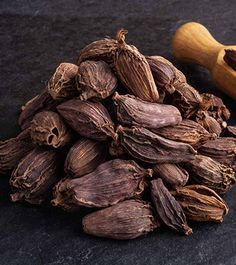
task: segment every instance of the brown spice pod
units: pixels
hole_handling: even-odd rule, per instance
[[[98,102],[97,103],[86,101],[82,101],[78,98],[74,98],[59,105],[57,109],[60,114],[71,127],[73,129],[81,135],[88,138],[99,141],[105,141],[110,137],[116,140],[116,135],[114,131],[114,125],[108,112],[102,104]]]
[[[31,122],[31,125],[29,129],[32,141],[38,144],[38,145],[51,146],[55,148],[63,147],[64,146],[70,142],[72,137],[70,132],[64,123],[62,119],[56,112],[48,111],[41,111],[35,115]]]
[[[95,236],[104,237],[122,240],[134,239],[135,238],[143,235],[155,229],[159,224],[155,220],[153,214],[153,210],[150,204],[146,202],[139,200],[126,200],[110,207],[95,212],[88,215],[84,217],[82,221],[83,227],[84,232]]]
[[[215,192],[209,188],[202,185],[188,185],[188,186],[176,188],[178,189],[172,193],[175,197],[182,207],[187,218],[187,219],[195,221],[205,221],[222,222],[224,216],[228,213],[229,209],[225,201]]]
[[[114,59],[114,65],[116,73],[119,79],[128,90],[132,94],[140,98],[140,99],[152,102],[158,102],[159,98],[159,94],[154,80],[152,74],[150,67],[145,57],[138,50],[135,46],[130,45],[126,44],[125,39],[125,35],[128,31],[122,29],[117,32],[116,38],[118,42],[118,48],[116,51]]]
[[[94,171],[80,178],[68,179],[64,179],[57,184],[54,190],[54,198],[51,203],[55,206],[58,206],[66,210],[76,210],[83,206],[93,208],[98,208],[107,207],[129,198],[139,197],[144,190],[145,186],[146,177],[152,176],[152,169],[144,169],[132,160],[126,160],[116,159],[105,162],[97,167]]]

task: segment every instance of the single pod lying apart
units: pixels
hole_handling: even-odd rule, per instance
[[[221,163],[229,166],[236,170],[236,138],[230,137],[221,137],[214,140],[209,140],[202,145],[199,149],[199,152],[203,155],[208,156],[217,161]]]
[[[21,107],[21,113],[19,117],[18,122],[22,130],[25,129],[30,126],[30,123],[33,118],[35,115],[37,113],[44,110],[55,110],[55,109],[58,104],[58,102],[54,100],[53,99],[50,94],[46,91],[43,91],[42,93],[29,100],[25,105]]]
[[[157,176],[161,178],[165,185],[170,188],[175,189],[179,186],[185,186],[189,178],[189,175],[187,171],[177,164],[165,163],[161,163],[163,164],[157,164],[157,165],[153,167],[154,172]]]
[[[117,49],[118,45],[117,41],[111,38],[103,38],[105,39],[98,40],[91,43],[84,47],[80,53],[79,56],[77,63],[79,66],[83,61],[90,60],[101,60],[106,62],[109,63],[113,62],[114,58],[114,55]]]
[[[151,70],[149,65],[145,57],[138,50],[135,46],[126,44],[125,39],[125,35],[128,31],[121,29],[123,30],[118,31],[116,38],[118,42],[118,48],[116,51],[114,58],[114,65],[116,73],[119,79],[128,90],[132,94],[144,100],[152,102],[158,102],[159,98],[159,94],[153,78]]]
[[[119,136],[119,140],[121,144],[129,154],[138,159],[145,162],[154,164],[159,163],[173,163],[186,162],[194,158],[196,152],[193,147],[187,144],[166,139],[144,128],[140,127],[136,127],[128,128],[120,126],[116,129]]]
[[[176,141],[177,141],[189,144],[196,148],[200,146],[205,142],[210,139],[215,139],[217,135],[208,132],[206,129],[196,122],[192,121],[193,120],[184,119],[183,121],[178,124],[174,126],[169,126],[157,129],[152,129],[152,131],[159,135],[171,140]]]
[[[103,61],[85,61],[80,64],[78,76],[77,77],[80,94],[80,100],[86,100],[90,99],[96,101],[107,98],[109,96],[114,92],[117,85],[117,79],[108,64]]]
[[[147,62],[148,62],[152,72],[154,80],[158,89],[161,89],[171,94],[175,91],[175,87],[178,83],[187,82],[185,77],[183,73],[176,68],[172,63],[163,57],[159,56],[146,56]]]
[[[84,217],[82,221],[83,227],[84,232],[96,236],[103,237],[122,240],[126,240],[135,238],[143,235],[155,229],[159,224],[155,220],[153,214],[153,210],[150,204],[146,202],[139,200],[126,200],[110,207],[92,213]]]
[[[107,148],[106,143],[102,144],[99,142],[88,139],[83,138],[74,144],[69,151],[67,155],[64,167],[65,172],[71,177],[80,177],[93,171],[102,163],[105,161],[107,152]]]
[[[176,189],[178,190],[171,192],[175,197],[182,207],[187,218],[187,219],[195,221],[207,221],[222,222],[224,216],[228,213],[229,209],[225,201],[215,192],[213,190],[202,185],[188,185],[190,186],[180,187]]]
[[[228,191],[233,185],[236,181],[236,178],[235,173],[231,168],[224,165],[214,160],[209,157],[200,155],[196,155],[194,159],[186,163],[186,166],[189,172],[191,177],[196,183],[204,185],[212,189],[218,193],[224,193]]]
[[[185,215],[180,205],[175,199],[164,185],[161,179],[151,180],[151,198],[156,210],[156,213],[160,220],[166,225],[176,231],[188,235],[192,234],[192,229],[188,226]]]
[[[60,161],[55,151],[37,148],[30,152],[24,157],[20,161],[13,172],[10,180],[10,184],[14,194],[9,195],[12,201],[24,201],[28,202],[32,204],[40,204],[47,197],[57,180],[60,167]]]
[[[55,148],[58,148],[64,146],[69,143],[71,139],[71,135],[69,131],[61,117],[55,112],[49,111],[43,111],[36,114],[31,122],[31,125],[29,129],[32,141],[40,145],[51,146]]]
[[[78,66],[70,63],[61,63],[57,68],[48,83],[48,92],[52,97],[54,100],[67,99],[75,96],[78,95],[78,92],[76,84],[76,77],[78,73]]]
[[[96,103],[87,101],[82,101],[78,98],[74,98],[59,105],[57,109],[62,116],[69,125],[77,132],[81,135],[85,137],[93,139],[99,141],[106,141],[109,137],[116,138],[116,135],[114,131],[114,125],[108,112],[104,106],[100,102]]]
[[[148,170],[142,168],[132,160],[126,160],[117,159],[108,161],[98,166],[96,170],[82,177],[74,179],[64,179],[57,184],[54,190],[54,198],[52,202],[52,205],[61,207],[67,210],[77,210],[80,206],[91,207],[98,207],[96,208],[106,207],[127,199],[139,196],[143,192],[145,185],[145,177],[152,175],[152,169],[146,169]]]
[[[121,124],[131,126],[138,126],[155,129],[157,128],[176,125],[182,121],[181,115],[178,109],[174,106],[161,104],[144,101],[134,96],[128,95],[120,95],[116,92],[113,97],[113,100],[115,104],[116,108],[117,119]]]
[[[34,146],[31,141],[28,129],[26,129],[20,133],[17,137],[9,139],[4,141],[0,141],[0,174],[6,174],[10,172],[15,167],[22,157],[23,157],[30,151],[34,148]]]

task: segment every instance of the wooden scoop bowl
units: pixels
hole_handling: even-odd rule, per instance
[[[213,80],[220,89],[231,97],[236,100],[236,71],[224,61],[225,49],[236,50],[236,46],[234,45],[230,46],[222,44],[215,40],[206,28],[202,25],[194,22],[190,22],[183,25],[177,30],[173,38],[172,43],[173,52],[176,58],[184,62],[199,64],[200,65],[207,68],[211,73]]]

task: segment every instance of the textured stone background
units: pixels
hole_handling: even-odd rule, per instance
[[[85,45],[94,40],[108,35],[113,36],[118,28],[123,27],[129,30],[127,42],[134,44],[145,54],[153,55],[158,54],[173,60],[170,47],[171,38],[176,29],[182,24],[189,21],[197,21],[206,25],[218,40],[227,44],[236,44],[236,25],[235,21],[236,1],[212,1],[180,0],[112,1],[106,0],[100,1],[90,0],[86,1],[70,0],[32,1],[0,0],[0,129],[1,140],[14,135],[18,132],[17,121],[20,106],[43,88],[56,66],[62,61],[75,62],[79,50]],[[35,207],[24,204],[13,204],[8,202],[7,195],[8,191],[7,182],[7,177],[2,177],[0,181],[0,265],[25,265],[90,264],[94,265],[147,264],[197,264],[236,265],[236,205],[235,201],[236,193],[235,187],[225,198],[231,209],[223,224],[191,224],[195,233],[189,237],[180,236],[165,229],[160,229],[144,237],[129,242],[117,242],[104,239],[94,238],[81,233],[80,220],[85,213],[73,214],[66,214],[58,210],[47,206]],[[183,70],[191,84],[205,91],[214,91],[217,95],[221,95],[215,88],[211,81],[207,72],[199,67],[176,64]],[[236,114],[235,102],[224,95],[225,102],[229,106],[235,120]]]

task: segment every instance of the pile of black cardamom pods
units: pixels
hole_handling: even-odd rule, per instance
[[[126,30],[119,30],[115,39],[107,38],[92,42],[81,51],[77,64],[61,63],[57,68],[42,93],[27,102],[22,108],[19,121],[22,132],[14,138],[0,142],[0,174],[11,174],[10,181],[12,192],[10,196],[11,202],[23,201],[33,204],[39,204],[50,199],[52,205],[68,211],[79,211],[84,206],[95,210],[83,218],[83,228],[86,233],[98,236],[119,239],[132,239],[147,233],[162,225],[189,236],[193,232],[185,220],[222,222],[229,209],[221,195],[227,192],[236,181],[236,126],[226,125],[231,114],[220,98],[208,93],[201,94],[187,83],[186,77],[167,60],[159,56],[143,56],[136,47],[125,42]]]

